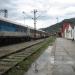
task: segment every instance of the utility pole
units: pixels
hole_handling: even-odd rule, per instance
[[[58,17],[56,18],[57,20],[57,24],[58,22]]]
[[[34,9],[33,14],[34,12],[34,18],[32,18],[34,21],[34,36],[36,39],[36,21],[37,19],[36,14],[38,11]]]
[[[25,12],[24,11],[22,12],[24,15],[24,26],[25,24]]]
[[[4,17],[7,18],[8,17],[7,13],[8,15],[8,10],[6,9],[1,9],[0,12],[1,14],[1,12],[4,13]]]
[[[8,11],[6,9],[4,10],[5,14],[4,17],[7,18],[8,14],[7,16]]]
[[[40,16],[36,17],[38,16],[36,15],[38,11],[35,9],[32,11],[34,15],[32,19],[33,19],[34,23],[34,36],[36,39],[36,26],[37,18]],[[25,23],[25,16],[24,18],[24,25]],[[24,10],[22,13],[25,14]]]

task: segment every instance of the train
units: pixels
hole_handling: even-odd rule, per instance
[[[24,25],[10,20],[6,18],[0,18],[0,45],[10,44],[17,43],[25,41],[35,40],[36,39],[46,38],[50,35],[46,32],[41,30],[36,30],[33,28],[26,26],[24,26]],[[36,37],[34,36],[36,33]]]

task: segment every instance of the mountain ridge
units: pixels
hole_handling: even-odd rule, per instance
[[[64,19],[64,20],[60,22],[50,26],[45,28],[41,28],[41,30],[52,33],[59,32],[59,31],[62,26],[64,22],[68,22],[74,25],[75,25],[75,18],[71,18],[69,19]]]

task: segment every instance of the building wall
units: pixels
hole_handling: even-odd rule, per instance
[[[65,36],[67,39],[73,39],[73,29],[69,23],[69,27],[66,29]]]
[[[62,36],[65,38],[69,39],[73,39],[74,35],[74,31],[70,23],[67,23],[63,24],[63,29]]]
[[[75,25],[73,31],[73,37],[75,41]]]

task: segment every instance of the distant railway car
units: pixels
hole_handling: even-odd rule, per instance
[[[48,36],[48,34],[46,32],[38,30],[36,30],[36,33],[35,32],[35,30],[32,28],[24,26],[23,25],[9,20],[4,18],[0,18],[0,44],[3,44],[1,43],[6,44],[15,43],[19,42],[26,41],[33,39],[35,39],[44,38]],[[36,34],[36,37],[34,37],[34,33],[35,35]]]

